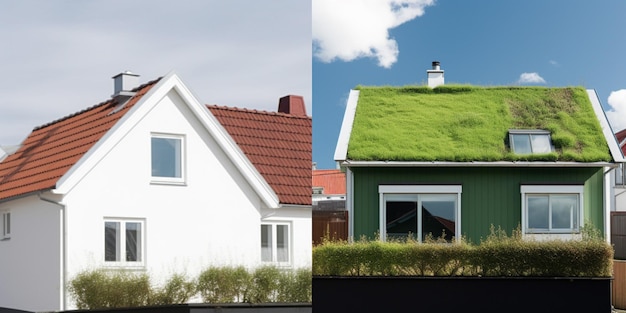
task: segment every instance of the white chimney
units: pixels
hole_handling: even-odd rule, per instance
[[[134,92],[131,92],[131,90],[139,85],[139,75],[133,73],[129,71],[125,71],[112,77],[114,80],[114,93],[112,97],[117,98],[118,102],[123,103],[135,94]]]
[[[432,68],[431,70],[427,70],[428,81],[428,85],[430,88],[434,88],[440,85],[444,85],[444,71],[440,69],[440,62],[438,61],[433,61],[432,64]]]

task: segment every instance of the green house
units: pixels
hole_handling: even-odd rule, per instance
[[[383,240],[412,236],[419,241],[430,235],[451,240],[463,237],[473,243],[489,235],[491,227],[500,227],[508,232],[520,227],[524,236],[539,238],[577,238],[584,225],[591,225],[610,239],[611,182],[609,173],[624,159],[595,92],[581,87],[556,88],[509,86],[483,87],[463,85],[445,85],[438,62],[433,62],[433,69],[427,71],[429,86],[359,86],[350,92],[334,158],[346,170],[347,198],[346,205],[350,215],[349,233],[352,238],[379,238]]]

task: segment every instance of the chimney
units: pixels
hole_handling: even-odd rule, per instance
[[[440,62],[438,61],[433,61],[432,64],[432,70],[427,70],[428,82],[428,86],[432,88],[434,88],[440,85],[444,85],[444,71],[440,69]]]
[[[300,116],[307,116],[305,105],[304,101],[302,96],[292,95],[288,95],[280,98],[279,103],[278,112],[283,113]]]
[[[125,71],[112,77],[114,80],[114,94],[111,96],[116,99],[119,103],[123,103],[135,94],[135,92],[130,91],[139,85],[139,75],[133,73],[129,71]]]

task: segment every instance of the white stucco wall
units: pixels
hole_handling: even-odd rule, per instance
[[[110,266],[109,262],[104,262],[104,218],[122,218],[141,219],[145,221],[145,267],[138,269],[147,271],[157,283],[175,273],[185,273],[194,278],[202,269],[212,265],[243,265],[251,269],[261,264],[260,227],[262,220],[262,202],[249,184],[173,90],[96,164],[64,198],[67,209],[67,271],[70,279],[83,270]],[[151,136],[153,132],[185,136],[185,147],[186,185],[168,185],[151,183]],[[274,209],[272,213],[279,218],[292,220],[293,226],[294,267],[310,266],[311,229],[310,210]],[[68,310],[73,304],[70,299]]]
[[[14,308],[30,311],[40,311],[52,308],[59,308],[61,304],[61,247],[60,242],[61,208],[57,205],[39,200],[38,196],[32,195],[27,197],[0,203],[0,212],[10,211],[11,217],[11,237],[7,240],[0,240],[0,307]]]

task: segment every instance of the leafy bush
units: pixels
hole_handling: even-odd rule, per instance
[[[177,304],[186,303],[196,292],[196,287],[194,283],[181,274],[174,274],[165,284],[162,288],[152,291],[149,301],[149,305],[156,305]]]
[[[246,294],[249,288],[251,276],[244,267],[211,267],[200,273],[197,285],[203,301],[210,303],[228,303],[239,302],[246,298]]]
[[[312,301],[312,273],[310,269],[284,270],[274,266],[265,266],[249,271],[242,267],[210,267],[202,271],[196,279],[187,279],[184,275],[174,274],[159,288],[151,286],[149,274],[143,273],[135,273],[120,271],[106,271],[101,269],[81,272],[70,281],[68,291],[73,298],[78,309],[94,309],[187,303],[193,296],[200,296],[205,303],[236,303],[247,302],[252,303],[275,302],[305,303]]]
[[[138,306],[147,305],[151,290],[149,278],[147,274],[135,274],[124,272],[105,272],[101,270],[86,271],[79,274],[70,282],[69,289],[70,294],[74,297],[76,305],[78,309],[91,309]]]
[[[279,278],[279,284],[277,302],[286,303],[301,303],[310,302],[312,298],[312,275],[310,269],[299,269],[295,271],[282,272]]]
[[[444,243],[439,240],[429,240],[419,243],[409,239],[403,242],[393,241],[387,242],[362,240],[354,242],[340,241],[327,241],[313,248],[313,275],[350,276],[547,276],[570,277],[611,277],[612,271],[613,248],[599,236],[593,235],[583,230],[583,240],[555,240],[541,241],[522,239],[520,231],[514,231],[509,237],[500,229],[496,230],[492,228],[491,236],[477,245],[471,245],[462,240],[452,243]]]

